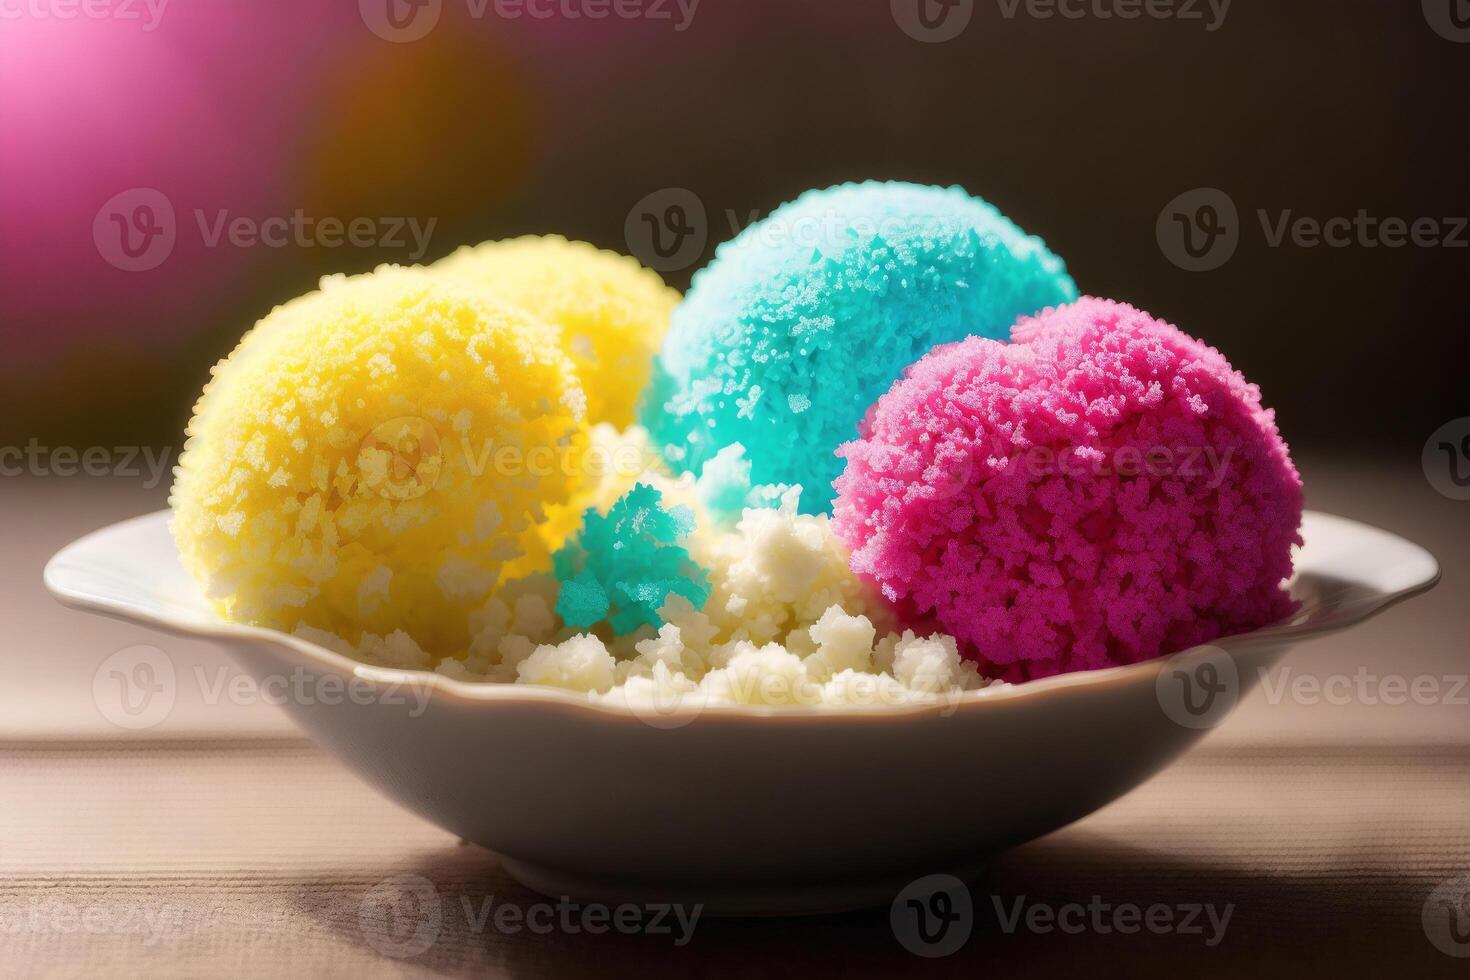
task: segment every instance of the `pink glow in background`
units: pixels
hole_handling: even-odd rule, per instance
[[[810,188],[864,177],[962,185],[992,201],[1063,254],[1085,291],[1131,299],[1204,335],[1274,396],[1289,440],[1351,444],[1390,430],[1425,432],[1458,413],[1465,332],[1443,329],[1463,316],[1463,251],[1268,248],[1255,228],[1226,267],[1205,275],[1182,272],[1160,254],[1153,231],[1161,206],[1190,187],[1224,187],[1248,217],[1261,207],[1321,218],[1365,208],[1382,217],[1463,214],[1458,198],[1470,137],[1443,114],[1444,94],[1461,91],[1464,48],[1438,38],[1416,13],[1307,0],[1265,13],[1232,13],[1228,27],[1205,36],[1175,22],[1007,19],[983,3],[960,38],[920,44],[899,28],[890,4],[834,0],[701,0],[683,31],[677,2],[660,3],[667,20],[550,16],[501,17],[493,1],[442,0],[439,24],[421,41],[397,44],[372,33],[363,11],[379,0],[167,0],[155,25],[143,0],[128,5],[141,19],[37,16],[62,0],[23,0],[0,16],[0,442],[115,440],[161,444],[176,440],[207,370],[259,316],[329,274],[411,259],[402,247],[211,247],[202,241],[194,212],[258,222],[300,211],[313,220],[406,217],[435,222],[425,261],[467,242],[552,231],[628,252],[624,226],[635,203],[669,187],[696,193],[708,213],[698,259],[667,276],[677,288],[745,222]],[[102,204],[135,187],[159,191],[175,210],[174,249],[151,271],[127,272],[108,263],[92,235]],[[1367,396],[1328,404],[1296,381],[1302,363],[1339,375],[1392,378]],[[1328,66],[1301,57],[1327,22],[1340,29],[1344,57]],[[1389,324],[1397,343],[1375,343]]]

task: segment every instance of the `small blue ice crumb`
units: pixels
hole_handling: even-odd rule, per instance
[[[695,517],[683,504],[665,508],[659,490],[641,482],[614,503],[605,516],[592,509],[587,510],[581,532],[553,555],[553,569],[560,582],[556,611],[567,625],[581,630],[606,621],[616,635],[629,634],[645,624],[656,629],[664,624],[658,611],[672,594],[682,596],[698,610],[707,600],[711,591],[709,573],[694,562],[681,542],[695,527]]]
[[[704,464],[695,483],[695,490],[712,518],[720,524],[731,525],[738,521],[746,508],[779,508],[782,494],[789,489],[786,485],[751,484],[752,467],[741,444],[737,443],[723,448]]]

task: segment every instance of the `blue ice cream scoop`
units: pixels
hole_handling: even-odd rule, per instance
[[[834,448],[854,436],[867,408],[931,347],[975,335],[1004,339],[1016,318],[1073,300],[1079,294],[1061,259],[987,203],[961,189],[876,181],[808,191],[722,244],[675,311],[643,403],[642,419],[674,469],[698,473],[724,446],[743,444],[752,483],[802,485],[802,511],[819,514],[830,510],[831,484],[842,468]]]

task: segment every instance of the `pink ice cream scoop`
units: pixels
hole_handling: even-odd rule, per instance
[[[852,568],[876,581],[910,625],[947,631],[994,674],[1013,680],[1136,662],[1277,621],[1294,608],[1285,588],[1303,507],[1301,481],[1261,394],[1218,351],[1134,307],[1107,300],[1087,298],[1018,322],[1011,344],[976,337],[936,348],[914,364],[869,411],[860,438],[839,448],[847,467],[835,484],[834,528],[852,550]]]

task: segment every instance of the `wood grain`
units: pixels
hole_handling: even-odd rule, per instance
[[[1367,747],[1351,750],[1206,748],[1085,821],[1003,856],[972,886],[973,932],[961,950],[943,959],[918,959],[896,942],[885,910],[788,920],[698,921],[686,945],[667,935],[500,929],[485,914],[506,903],[525,911],[547,900],[508,880],[491,853],[453,838],[380,798],[311,745],[294,741],[14,744],[0,751],[0,843],[0,971],[8,975],[231,976],[564,975],[676,975],[962,973],[1089,964],[1089,972],[1150,975],[1181,967],[1197,975],[1334,967],[1349,975],[1411,965],[1418,975],[1451,975],[1465,966],[1432,947],[1419,921],[1426,898],[1439,882],[1470,870],[1470,757],[1462,746]],[[1216,945],[1204,934],[1005,931],[1002,913],[1018,903],[1056,907],[1093,902],[1167,906],[1179,917],[1192,905],[1232,906],[1231,917]],[[427,880],[439,915],[430,945],[398,956],[425,907],[411,904],[394,921],[380,901],[384,892]]]

